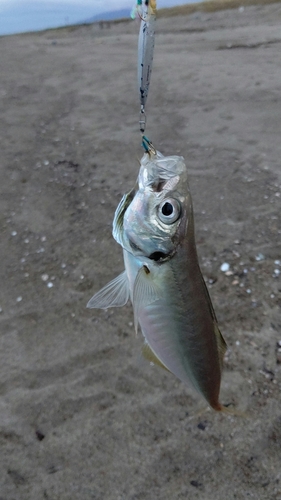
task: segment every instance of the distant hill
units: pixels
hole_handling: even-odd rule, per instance
[[[106,21],[125,18],[130,18],[131,9],[121,9],[119,10],[109,12],[105,12],[91,17],[87,19],[83,22],[88,23],[93,23],[99,21]]]

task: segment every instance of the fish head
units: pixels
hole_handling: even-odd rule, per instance
[[[193,225],[192,202],[187,177],[187,170],[183,158],[178,156],[165,157],[159,151],[154,155],[146,154],[142,157],[137,186],[128,194],[123,197],[116,211],[113,226],[113,236],[123,248],[137,257],[144,257],[155,261],[162,262],[170,258],[176,253],[178,245],[185,239],[188,228]]]

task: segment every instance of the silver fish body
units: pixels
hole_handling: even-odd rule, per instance
[[[158,151],[156,155],[145,154],[142,159],[137,188],[123,197],[116,211],[113,226],[113,236],[123,248],[125,268],[125,272],[95,295],[89,302],[88,307],[107,307],[124,305],[130,297],[133,306],[136,330],[139,325],[145,340],[145,355],[163,366],[185,383],[191,382],[212,408],[219,411],[224,409],[219,400],[219,396],[223,357],[226,349],[226,345],[219,329],[208,291],[199,267],[195,243],[192,201],[187,178],[187,171],[183,158],[175,156],[164,157]]]

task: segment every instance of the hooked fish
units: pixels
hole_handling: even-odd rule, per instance
[[[220,383],[226,344],[219,329],[216,317],[206,285],[200,270],[195,242],[193,208],[184,159],[178,156],[165,157],[157,151],[145,153],[142,159],[136,187],[123,196],[116,210],[113,225],[113,237],[123,248],[125,271],[94,295],[87,305],[91,308],[103,308],[124,306],[130,298],[133,306],[136,332],[139,325],[145,340],[143,354],[151,361],[165,368],[185,383],[191,382],[212,408],[218,411],[227,411],[219,400]]]

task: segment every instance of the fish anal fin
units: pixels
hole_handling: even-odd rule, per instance
[[[152,350],[149,345],[148,343],[145,343],[142,348],[142,353],[145,359],[146,359],[156,365],[159,366],[165,370],[170,372],[170,371],[161,361]]]
[[[88,308],[97,308],[106,309],[110,307],[119,307],[123,306],[128,302],[129,296],[129,285],[126,271],[125,271],[111,281],[92,297],[89,301],[87,305]]]

